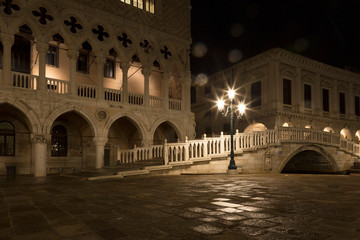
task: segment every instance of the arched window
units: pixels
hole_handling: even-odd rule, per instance
[[[13,124],[7,121],[1,121],[0,124],[0,156],[15,156],[15,128]]]
[[[67,131],[65,127],[61,125],[57,125],[52,128],[51,143],[51,156],[56,157],[60,157],[67,156]]]

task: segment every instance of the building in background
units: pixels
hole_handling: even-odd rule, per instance
[[[247,107],[245,118],[236,120],[235,128],[242,132],[260,131],[282,127],[311,128],[339,134],[344,138],[358,142],[360,137],[360,74],[355,73],[334,67],[325,64],[282,49],[272,49],[234,65],[227,69],[209,76],[207,84],[196,86],[196,101],[191,105],[196,117],[196,129],[197,137],[201,137],[204,133],[208,136],[219,135],[221,131],[228,134],[230,130],[229,119],[223,117],[218,113],[215,102],[217,98],[221,98],[229,88],[233,88],[238,92],[237,101],[244,101]]]
[[[50,173],[72,172],[90,168],[101,168],[105,165],[115,166],[117,157],[116,149],[130,149],[135,146],[146,146],[162,143],[165,138],[170,142],[192,138],[194,134],[194,117],[190,109],[190,70],[188,50],[191,44],[190,27],[190,1],[164,0],[92,0],[55,0],[51,1],[29,0],[10,0],[3,2],[0,8],[0,137],[0,175],[5,174],[7,165],[16,165],[18,174],[32,174],[36,176],[44,176]]]

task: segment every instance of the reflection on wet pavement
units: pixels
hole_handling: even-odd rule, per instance
[[[39,179],[26,177],[20,177],[11,183],[0,179],[0,240],[28,240],[49,239],[53,240],[102,239],[258,239],[311,239],[360,239],[360,178],[348,176],[306,175],[241,175],[237,176],[217,175],[200,176],[159,176],[126,178],[119,180],[108,180],[92,182],[57,176]]]

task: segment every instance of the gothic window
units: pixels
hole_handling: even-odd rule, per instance
[[[30,55],[31,49],[31,45],[30,40],[18,35],[15,35],[14,43],[12,47],[11,54],[11,70],[16,72],[29,73],[30,73],[30,59],[31,53]]]
[[[125,3],[131,5],[140,9],[143,9],[148,12],[153,13],[154,13],[155,7],[155,0],[120,0],[120,1]]]
[[[345,93],[340,92],[339,95],[339,106],[340,114],[346,114],[345,98]]]
[[[0,124],[0,156],[15,156],[15,128],[12,123],[11,123],[7,121],[1,121]]]
[[[104,77],[111,78],[115,78],[115,64],[114,60],[108,59],[107,58],[104,68]]]
[[[89,55],[90,54],[82,52],[80,53],[79,54],[77,64],[77,71],[83,73],[88,73],[88,69]]]
[[[355,109],[355,114],[356,116],[360,116],[360,98],[359,96],[355,96],[355,100],[354,98],[355,102],[355,105],[354,103]]]
[[[59,51],[59,50],[58,46],[50,45],[49,45],[46,58],[46,64],[51,66],[58,67],[59,67],[58,63],[59,55],[58,57]]]
[[[283,79],[283,104],[290,105],[292,104],[291,97],[292,99],[291,84],[291,80],[285,79]]]
[[[67,131],[65,127],[61,125],[57,125],[53,127],[51,134],[51,156],[54,157],[62,157],[67,156],[67,147],[68,149],[67,142]]]
[[[311,93],[311,86],[307,84],[305,84],[304,87],[304,108],[312,109],[310,108],[312,108]]]
[[[261,81],[257,81],[259,82],[252,83],[251,86],[251,107],[257,107],[261,106]]]
[[[329,112],[329,91],[328,89],[324,89],[322,90],[323,104],[323,111],[325,112]]]

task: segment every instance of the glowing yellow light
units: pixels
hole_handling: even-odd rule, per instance
[[[246,107],[244,103],[242,102],[238,105],[238,109],[241,116],[244,115],[245,111],[246,111]]]
[[[225,102],[223,101],[225,100],[219,99],[217,102],[218,110],[221,111],[224,109]]]
[[[230,100],[233,100],[235,96],[235,91],[232,89],[231,88],[228,92],[228,96]]]

